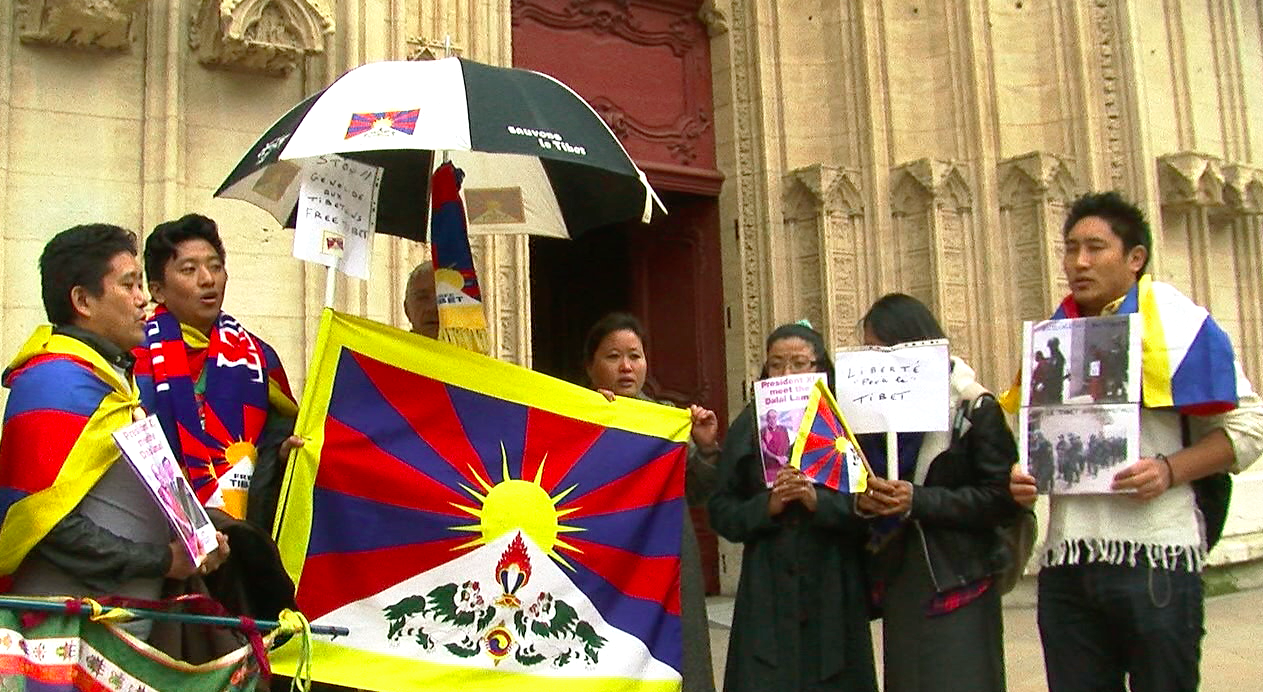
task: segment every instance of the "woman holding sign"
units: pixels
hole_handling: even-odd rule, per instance
[[[876,582],[874,591],[884,615],[884,688],[887,692],[952,691],[984,692],[1005,690],[1000,589],[994,577],[1012,562],[996,529],[1015,519],[1021,510],[1008,494],[1009,470],[1018,453],[1015,441],[994,398],[975,379],[973,370],[960,359],[951,357],[948,406],[953,413],[951,431],[898,434],[898,472],[896,481],[870,476],[869,489],[856,500],[861,512],[880,517],[871,523],[870,551],[875,552],[871,572]],[[946,337],[934,316],[919,300],[905,294],[889,294],[876,301],[862,320],[865,345],[887,346]],[[885,434],[860,435],[860,443],[876,475],[889,477]]]
[[[876,684],[862,563],[865,523],[854,514],[851,496],[817,485],[797,469],[787,465],[778,470],[770,488],[765,480],[754,401],[732,423],[721,454],[718,485],[709,505],[713,529],[729,540],[744,543],[742,570],[735,605],[724,683],[725,692],[826,690],[844,692],[876,692]],[[814,372],[831,373],[832,365],[820,334],[801,323],[779,326],[768,338],[763,378]]]

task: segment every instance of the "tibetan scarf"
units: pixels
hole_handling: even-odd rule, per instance
[[[243,518],[250,471],[257,460],[256,446],[268,415],[270,386],[278,388],[292,403],[293,397],[274,353],[263,341],[248,333],[233,317],[221,312],[208,337],[182,324],[161,304],[146,325],[146,341],[138,357],[137,379],[147,403],[156,414],[200,501],[208,507],[218,507],[238,518]],[[250,467],[234,475],[229,487],[221,487],[221,480],[245,459]]]

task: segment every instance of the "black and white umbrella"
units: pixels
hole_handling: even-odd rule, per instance
[[[377,232],[424,241],[428,224],[428,187],[437,152],[445,152],[465,174],[465,195],[471,233],[506,232],[568,237],[598,226],[635,219],[646,223],[665,210],[644,175],[596,112],[569,87],[547,75],[527,70],[496,67],[454,57],[435,61],[377,62],[357,67],[286,113],[255,144],[214,195],[243,200],[266,210],[282,224],[293,227],[304,162],[328,155],[338,155],[384,168],[378,203]]]

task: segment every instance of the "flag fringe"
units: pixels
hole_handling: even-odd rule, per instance
[[[490,341],[488,332],[486,328],[458,327],[442,327],[439,331],[439,340],[452,344],[459,347],[485,355],[490,355]]]

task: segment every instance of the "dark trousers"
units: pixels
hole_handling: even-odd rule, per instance
[[[1044,568],[1039,574],[1037,616],[1050,692],[1194,692],[1198,688],[1201,639],[1204,633],[1203,591],[1200,575],[1195,572],[1095,563]]]

